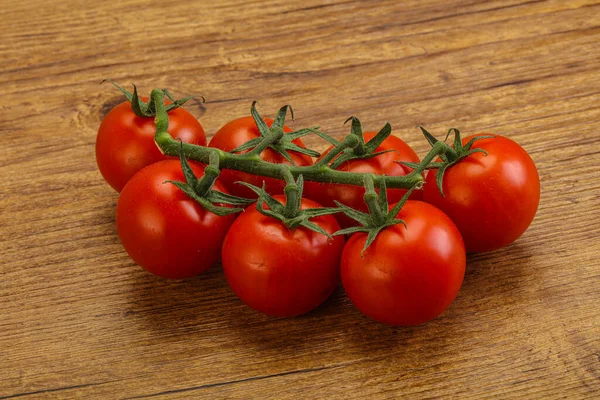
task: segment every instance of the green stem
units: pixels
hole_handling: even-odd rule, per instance
[[[405,176],[388,176],[373,174],[355,173],[335,170],[323,165],[300,166],[286,165],[285,168],[296,178],[303,174],[304,180],[320,182],[346,184],[358,186],[363,186],[363,179],[365,175],[370,175],[377,188],[383,180],[388,188],[401,188],[408,189],[424,182],[422,174],[428,164],[437,156],[445,152],[445,147],[434,146],[423,160],[420,166]],[[248,157],[249,153],[243,154],[233,154],[217,149],[183,143],[183,149],[188,159],[207,164],[210,160],[210,155],[212,151],[219,157],[219,168],[243,171],[251,174],[279,179],[282,179],[281,165],[267,162],[257,157]],[[179,142],[171,137],[167,131],[168,125],[168,117],[163,101],[164,91],[155,88],[150,96],[154,97],[157,110],[155,120],[156,127],[155,142],[163,154],[175,157],[179,154]]]
[[[359,142],[354,147],[354,152],[357,156],[361,156],[366,153],[365,146],[364,138],[361,123],[359,119],[353,116],[348,118],[345,123],[346,123],[350,120],[352,121],[351,126],[351,135],[355,135]]]
[[[373,179],[367,174],[364,179],[364,184],[366,189],[364,197],[364,200],[368,207],[372,220],[375,225],[379,225],[385,222],[385,217],[384,212],[379,205],[377,192],[375,191]],[[387,213],[387,210],[384,211]]]
[[[415,173],[422,174],[425,170],[428,165],[432,163],[434,159],[444,153],[448,154],[449,150],[452,150],[452,148],[444,142],[438,141],[432,147],[426,156],[422,160],[418,167],[414,169],[411,173]]]
[[[286,184],[284,189],[284,193],[286,197],[286,202],[283,213],[284,216],[289,219],[297,217],[300,212],[301,201],[302,199],[302,195],[299,187],[295,181],[293,176],[289,170],[282,165],[281,168],[281,173],[285,180]]]
[[[271,130],[270,134],[263,138],[263,140],[254,148],[244,156],[254,159],[258,156],[267,148],[271,145],[277,142],[282,138],[284,134],[283,130],[279,129]]]
[[[203,177],[198,181],[196,186],[194,189],[196,193],[200,196],[205,196],[213,186],[220,173],[219,162],[219,158],[216,152],[212,151],[209,155],[209,163],[205,168]]]
[[[347,135],[342,142],[340,142],[325,155],[322,159],[318,161],[315,165],[320,166],[325,166],[329,165],[331,161],[347,148],[351,148],[357,146],[360,142],[358,138],[354,135]]]
[[[451,163],[455,161],[459,158],[459,155],[457,151],[450,146],[443,142],[446,146],[446,150],[445,152],[449,162],[451,162]]]
[[[359,156],[364,155],[366,152],[364,146],[364,145],[359,139],[355,148],[354,153]]]

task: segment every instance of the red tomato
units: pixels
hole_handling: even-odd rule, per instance
[[[403,219],[408,227],[400,224],[382,230],[361,258],[361,253],[367,238],[367,233],[356,233],[351,236],[344,249],[341,264],[341,276],[343,285],[348,296],[360,311],[377,321],[393,325],[417,325],[428,321],[440,315],[454,300],[462,284],[466,265],[466,257],[464,245],[458,230],[451,220],[440,210],[424,202],[408,200],[397,217]]]
[[[135,175],[125,186],[119,197],[116,213],[116,223],[119,236],[126,251],[136,263],[151,273],[165,278],[180,279],[191,277],[203,272],[218,261],[222,243],[228,229],[235,219],[235,215],[221,217],[207,211],[195,201],[174,185],[165,181],[170,180],[186,182],[178,159],[163,161],[150,165]],[[199,179],[203,174],[205,165],[190,162],[191,168]],[[226,193],[226,189],[216,180],[213,189]]]
[[[131,177],[143,168],[156,162],[170,158],[161,153],[154,141],[155,127],[154,118],[137,117],[132,110],[130,102],[126,101],[113,108],[104,118],[98,131],[96,143],[96,159],[100,172],[108,184],[116,190],[120,192]],[[206,145],[206,137],[202,126],[194,116],[182,108],[178,108],[169,112],[169,126],[168,131],[173,138],[179,138],[184,142],[202,146]]]
[[[410,173],[411,169],[395,162],[396,161],[420,163],[419,158],[411,147],[398,137],[389,135],[375,151],[397,150],[366,159],[356,159],[345,162],[337,170],[359,173],[371,173],[392,176],[404,176]],[[335,207],[334,200],[360,211],[367,212],[368,208],[363,199],[365,188],[360,186],[314,182],[306,181],[305,186],[305,196],[316,201],[326,207]],[[402,189],[388,189],[388,202],[397,203],[408,190]],[[358,225],[342,213],[337,213],[336,217],[343,228]],[[420,200],[422,195],[420,190],[412,192],[410,198],[414,200]],[[374,132],[364,132],[365,143],[377,134]],[[325,156],[334,146],[325,151],[321,157]]]
[[[447,169],[443,179],[443,187],[445,198],[441,196],[435,181],[436,170],[429,170],[424,189],[424,200],[443,210],[456,224],[462,235],[468,252],[481,252],[494,250],[509,245],[522,235],[531,223],[536,213],[540,196],[540,185],[538,173],[534,163],[525,150],[515,142],[505,137],[495,135],[495,138],[483,139],[475,141],[471,149],[480,148],[486,151],[488,155],[478,152],[470,155]],[[463,144],[470,140],[472,136],[462,139]]]
[[[228,152],[255,138],[260,137],[260,134],[254,120],[251,116],[246,116],[232,121],[223,126],[210,141],[209,147],[217,148]],[[250,183],[261,188],[264,180],[266,192],[272,195],[277,194],[282,194],[286,183],[282,180],[254,175],[245,172],[232,170],[222,170],[220,179],[225,185],[231,194],[247,198],[257,198],[256,194],[248,188],[234,182],[241,181]],[[290,164],[283,156],[272,149],[268,148],[261,152],[260,157],[264,160],[273,163],[290,165]],[[312,160],[309,156],[292,151],[287,152],[298,166],[307,166],[312,164]],[[292,141],[303,148],[305,146],[300,139]],[[269,127],[274,123],[272,119],[264,118],[265,121]],[[284,125],[284,132],[293,132],[290,128]]]
[[[280,221],[262,214],[253,206],[242,213],[234,223],[226,236],[222,251],[222,263],[225,276],[231,287],[238,297],[251,308],[270,316],[289,317],[303,314],[317,307],[330,295],[339,283],[339,263],[345,240],[340,236],[329,239],[324,235],[302,227],[289,229]],[[327,215],[310,219],[330,234],[340,229],[334,217]],[[301,209],[320,207],[317,203],[303,198]],[[274,197],[281,202],[285,202],[285,198],[280,195]]]

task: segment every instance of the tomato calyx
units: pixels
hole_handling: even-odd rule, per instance
[[[430,162],[425,169],[437,169],[436,178],[436,184],[442,197],[445,197],[443,190],[443,179],[445,171],[450,167],[458,163],[465,158],[472,154],[479,152],[487,156],[487,152],[479,148],[472,149],[473,144],[478,140],[492,138],[495,136],[491,135],[482,135],[473,138],[463,145],[460,132],[457,128],[450,128],[443,142],[437,139],[423,127],[419,126],[426,139],[432,147],[444,145],[444,151],[439,156],[443,162]],[[454,142],[452,147],[445,143],[451,133],[454,133]],[[399,162],[402,164],[412,168],[418,168],[420,164],[404,162]]]
[[[393,225],[402,224],[406,227],[405,221],[396,217],[414,190],[420,188],[422,184],[413,186],[391,210],[389,207],[386,189],[385,181],[380,181],[379,194],[375,190],[373,178],[368,174],[364,176],[364,183],[366,191],[364,196],[364,200],[368,207],[369,211],[368,213],[361,212],[339,202],[334,201],[344,214],[351,218],[360,224],[360,226],[345,228],[333,234],[338,235],[350,234],[358,232],[363,232],[367,233],[367,239],[361,253],[361,257],[374,240],[380,231]]]
[[[165,182],[172,184],[181,190],[208,211],[219,216],[225,216],[243,211],[242,207],[228,207],[222,205],[237,206],[245,206],[255,201],[253,200],[231,195],[218,191],[212,189],[216,180],[220,174],[218,154],[214,153],[210,153],[210,163],[206,166],[203,177],[198,179],[184,156],[182,143],[180,143],[180,158],[182,169],[186,182],[174,181],[169,180]]]
[[[293,121],[294,117],[291,105],[286,105],[280,108],[270,128],[256,109],[257,101],[253,101],[251,108],[251,113],[261,137],[254,138],[230,151],[230,153],[238,153],[244,151],[249,150],[245,155],[249,157],[257,156],[268,147],[283,156],[291,165],[297,165],[288,152],[292,151],[312,157],[318,157],[321,155],[316,151],[302,147],[293,142],[293,141],[310,134],[315,133],[322,137],[327,135],[325,133],[318,131],[319,127],[306,128],[288,133],[284,132],[285,119],[289,110]]]
[[[330,214],[341,212],[339,208],[329,208],[323,207],[317,208],[301,209],[302,195],[304,183],[303,176],[299,175],[296,181],[287,169],[282,169],[282,174],[287,182],[284,191],[286,201],[284,205],[265,191],[264,186],[260,188],[246,182],[236,182],[253,190],[258,196],[256,207],[257,211],[266,216],[279,220],[290,230],[301,226],[331,238],[333,237],[322,228],[309,219]]]
[[[392,131],[391,125],[387,122],[384,126],[373,138],[365,143],[362,126],[360,120],[354,116],[350,116],[344,123],[345,125],[348,121],[352,121],[351,126],[351,133],[345,139],[348,145],[342,146],[343,142],[339,142],[333,143],[335,147],[321,160],[321,164],[330,164],[330,168],[336,169],[345,163],[351,160],[372,158],[388,152],[397,151],[393,149],[376,152],[376,150],[390,135]]]
[[[141,100],[138,94],[136,85],[133,83],[133,93],[121,87],[113,81],[105,78],[101,83],[107,82],[111,84],[122,93],[131,104],[132,110],[136,116],[146,118],[155,118],[157,111],[155,100],[151,95],[147,103]],[[190,96],[179,99],[174,98],[167,89],[162,89],[162,90],[171,103],[165,106],[167,112],[180,107],[188,101],[197,97],[195,96]],[[201,101],[205,103],[205,97],[200,96]]]

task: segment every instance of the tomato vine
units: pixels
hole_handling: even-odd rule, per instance
[[[356,147],[359,143],[358,137],[351,134],[335,146],[321,162],[308,166],[300,166],[268,163],[259,157],[260,151],[279,141],[284,135],[283,129],[272,130],[257,143],[252,151],[242,154],[237,154],[203,146],[185,143],[181,144],[186,158],[203,163],[208,164],[212,153],[214,159],[218,159],[219,168],[243,171],[251,174],[280,179],[284,179],[289,171],[296,180],[301,174],[306,181],[346,184],[363,186],[365,174],[335,170],[328,165],[334,158],[348,148]],[[408,189],[421,187],[424,183],[423,173],[435,158],[452,150],[446,143],[439,141],[433,145],[429,152],[418,165],[415,165],[413,171],[405,176],[390,176],[370,174],[375,186],[380,186],[383,180],[387,188],[397,188]],[[164,102],[165,92],[159,89],[154,89],[151,94],[151,99],[156,107],[155,126],[156,124],[155,142],[163,154],[175,157],[179,155],[180,143],[167,132],[169,122],[168,115]]]

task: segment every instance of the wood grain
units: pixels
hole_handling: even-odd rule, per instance
[[[600,396],[600,180],[600,1],[491,0],[325,1],[218,1],[202,2],[124,0],[117,2],[1,0],[0,13],[4,25],[0,35],[0,139],[0,372],[0,398],[345,398],[596,398]],[[135,82],[144,93],[155,87],[168,87],[178,95],[203,94],[209,102],[187,106],[211,135],[225,122],[248,113],[251,100],[260,99],[263,112],[271,115],[283,103],[294,105],[297,127],[317,125],[339,137],[348,129],[341,124],[350,115],[358,115],[368,129],[378,129],[386,121],[423,156],[428,148],[414,127],[422,123],[438,135],[453,126],[468,134],[483,131],[505,134],[522,144],[535,159],[542,181],[542,199],[534,224],[514,245],[496,252],[470,256],[464,285],[455,303],[438,319],[416,328],[394,328],[374,323],[354,309],[340,287],[324,305],[308,315],[292,319],[269,319],[245,307],[228,287],[218,266],[199,278],[174,283],[152,277],[133,264],[120,245],[113,222],[117,195],[103,182],[94,162],[95,133],[104,114],[122,99],[111,87],[98,85],[106,77],[124,84]],[[309,144],[323,149],[323,143],[313,139]]]

